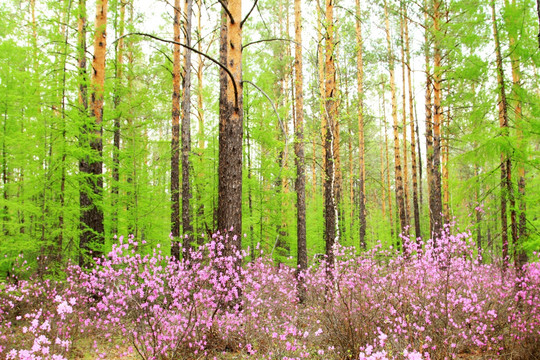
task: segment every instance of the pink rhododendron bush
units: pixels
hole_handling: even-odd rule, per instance
[[[183,261],[175,262],[156,248],[152,254],[143,256],[136,252],[138,244],[131,238],[125,243],[121,238],[107,256],[98,260],[94,270],[82,270],[76,266],[68,267],[66,280],[59,282],[22,281],[0,285],[0,359],[69,359],[79,357],[81,344],[92,342],[85,352],[92,351],[90,358],[126,357],[148,359],[347,359],[477,359],[536,359],[540,351],[540,267],[537,261],[529,263],[519,273],[510,267],[504,273],[499,265],[478,263],[466,233],[452,235],[448,232],[435,242],[427,242],[421,250],[405,238],[401,255],[376,248],[360,255],[352,249],[335,247],[336,261],[331,264],[315,264],[305,273],[297,274],[294,269],[284,266],[278,267],[265,256],[248,263],[244,252],[230,250],[227,237],[217,234]],[[298,297],[298,283],[304,289],[302,302]]]

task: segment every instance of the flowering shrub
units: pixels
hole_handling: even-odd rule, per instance
[[[522,272],[502,271],[498,265],[477,263],[467,233],[451,234],[448,227],[440,238],[426,243],[423,249],[404,237],[404,254],[382,251],[379,247],[357,256],[353,249],[335,246],[336,261],[332,264],[322,263],[301,274],[305,281],[305,300],[299,304],[297,297],[295,269],[276,265],[266,257],[238,266],[245,253],[231,248],[227,235],[216,234],[204,245],[179,262],[163,255],[158,246],[151,255],[142,256],[136,252],[138,244],[133,238],[120,239],[108,256],[97,260],[97,266],[90,271],[70,265],[64,282],[21,281],[16,284],[4,284],[0,296],[0,359],[68,359],[82,337],[95,339],[94,350],[98,357],[107,358],[107,348],[116,347],[121,356],[137,356],[143,359],[236,358],[279,359],[451,359],[466,354],[480,354],[493,358],[531,359],[540,348],[540,269],[538,262],[527,264]]]

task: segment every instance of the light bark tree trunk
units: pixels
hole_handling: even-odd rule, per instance
[[[403,183],[401,162],[399,142],[397,110],[396,87],[395,82],[394,59],[394,55],[392,51],[391,43],[389,19],[389,14],[387,0],[385,0],[385,29],[386,33],[390,78],[390,82],[392,102],[392,114],[393,122],[394,144],[395,170],[395,189],[400,221],[400,231],[406,233],[406,227],[408,226],[406,218],[406,213],[403,190]],[[400,246],[400,242],[398,239],[398,249]]]
[[[414,101],[412,83],[412,76],[410,54],[410,43],[409,38],[407,5],[405,4],[403,9],[404,13],[404,32],[405,42],[406,64],[408,84],[409,106],[409,117],[411,140],[411,165],[412,175],[413,205],[415,228],[415,235],[418,246],[421,246],[422,242],[421,237],[420,217],[418,193],[418,182],[417,175],[415,129],[414,112]]]
[[[334,245],[339,242],[338,206],[337,202],[336,193],[337,188],[336,159],[334,152],[337,147],[334,143],[337,118],[337,107],[336,76],[334,58],[334,24],[333,13],[334,5],[333,0],[326,0],[325,23],[326,27],[325,40],[324,103],[325,133],[325,177],[324,182],[325,198],[325,237],[327,261],[329,266],[332,267],[334,262]]]
[[[357,80],[358,102],[358,125],[359,155],[359,238],[360,248],[365,250],[367,247],[365,239],[367,223],[366,224],[365,177],[365,146],[364,123],[364,111],[363,98],[364,96],[363,81],[364,76],[363,71],[363,42],[361,21],[360,0],[356,0],[356,27],[357,57]]]

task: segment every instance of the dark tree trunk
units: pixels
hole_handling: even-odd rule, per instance
[[[124,38],[120,38],[115,47],[116,58],[115,61],[115,93],[113,97],[113,104],[115,110],[113,144],[113,156],[112,177],[113,179],[111,193],[112,191],[112,233],[116,234],[118,230],[118,220],[119,184],[120,150],[121,133],[120,135],[121,119],[119,107],[121,100],[120,92],[122,92],[121,88],[123,72],[122,65],[123,67]],[[125,13],[125,1],[120,1],[120,16],[118,33],[116,37],[121,37],[124,35]]]
[[[503,270],[507,269],[509,260],[508,247],[507,201],[507,197],[510,199],[511,215],[511,224],[513,240],[513,244],[517,245],[517,231],[515,211],[515,203],[513,199],[513,192],[511,180],[511,160],[508,154],[501,152],[501,178],[501,206],[500,210],[501,226],[502,251],[503,263]],[[497,26],[494,0],[490,2],[492,13],[493,33],[495,45],[496,61],[498,89],[498,110],[499,122],[502,136],[507,137],[509,132],[508,125],[507,101],[504,78],[504,74],[499,37]]]
[[[417,176],[416,151],[416,146],[414,112],[414,102],[412,84],[412,76],[410,56],[410,46],[408,24],[407,5],[405,4],[403,9],[404,13],[403,21],[404,23],[405,50],[406,56],[406,63],[408,84],[409,104],[409,113],[411,148],[411,158],[413,197],[413,207],[415,226],[415,236],[418,244],[420,247],[421,243],[420,213],[419,206],[418,181]]]
[[[94,42],[94,55],[92,64],[93,72],[91,87],[92,91],[90,104],[91,116],[96,120],[87,128],[83,137],[89,142],[91,155],[82,160],[80,165],[84,178],[80,195],[81,215],[81,236],[79,245],[81,253],[79,260],[80,266],[86,266],[90,264],[88,257],[96,257],[102,254],[101,247],[104,243],[104,232],[102,202],[103,183],[102,170],[103,165],[102,158],[102,135],[103,103],[105,72],[106,40],[107,6],[107,0],[97,1],[96,8],[96,30]],[[84,28],[84,19],[82,27]]]
[[[326,0],[326,21],[325,56],[325,85],[324,90],[325,124],[326,128],[325,135],[325,175],[324,180],[325,234],[326,252],[328,265],[332,268],[334,261],[334,244],[339,241],[338,214],[336,194],[336,185],[335,156],[334,152],[336,147],[334,143],[335,127],[337,107],[336,79],[334,57],[334,32],[333,9],[333,0]]]
[[[301,6],[301,0],[294,0],[295,16],[295,112],[296,116],[295,123],[295,159],[297,172],[295,185],[297,196],[297,272],[306,271],[307,267],[306,221],[305,180],[304,132],[303,90],[302,57],[302,40],[301,33],[302,29]],[[300,301],[304,301],[305,293],[303,277],[299,277],[299,297]]]
[[[442,74],[441,62],[442,57],[439,37],[440,29],[440,10],[441,2],[438,0],[433,0],[433,6],[434,12],[433,16],[435,36],[434,39],[434,63],[433,86],[433,149],[431,186],[430,187],[431,208],[430,210],[433,221],[433,236],[439,236],[443,228],[443,224],[442,193],[441,189],[442,185],[441,172],[441,131],[442,115],[441,96]]]
[[[179,177],[179,157],[180,117],[180,80],[181,74],[180,51],[180,45],[173,44],[173,83],[172,106],[172,128],[171,151],[171,242],[171,256],[176,260],[180,259],[180,248],[178,243],[180,234],[180,200]],[[181,22],[180,0],[175,0],[174,17],[173,29],[175,42],[180,42]]]
[[[230,244],[241,248],[242,218],[242,148],[243,126],[242,89],[242,57],[241,0],[228,0],[223,2],[230,12],[230,17],[223,7],[222,10],[220,41],[220,62],[226,65],[234,78],[233,81],[224,70],[220,68],[219,124],[219,155],[218,178],[218,199],[217,220],[218,230],[227,232],[231,235]]]
[[[191,135],[190,130],[191,126],[190,115],[191,105],[190,101],[191,93],[191,50],[186,48],[184,53],[185,61],[183,84],[182,111],[182,204],[182,226],[184,235],[183,246],[184,256],[189,255],[190,245],[194,235],[193,231],[192,214],[190,203],[192,196],[190,181],[190,175],[191,163],[190,159],[191,147]],[[186,0],[185,4],[186,24],[185,22],[186,44],[191,47],[192,10],[192,0]]]
[[[399,140],[397,110],[396,90],[394,64],[393,55],[391,46],[390,31],[388,7],[387,1],[385,0],[385,25],[387,44],[387,48],[389,60],[390,82],[391,89],[392,105],[393,130],[394,138],[395,175],[395,185],[396,199],[400,222],[400,231],[405,233],[408,225],[407,221],[405,203],[403,185],[402,170],[400,154]],[[398,238],[397,246],[399,250],[400,247],[400,240]]]
[[[360,1],[356,0],[356,39],[358,48],[357,53],[357,76],[358,98],[358,119],[359,155],[359,219],[359,242],[360,248],[365,250],[367,247],[365,239],[367,225],[366,218],[365,195],[365,148],[364,129],[363,98],[364,94],[363,85],[363,44],[362,31],[360,17]]]

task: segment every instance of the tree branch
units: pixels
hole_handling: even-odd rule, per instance
[[[244,23],[248,19],[252,12],[255,8],[257,6],[258,0],[255,0],[253,5],[249,12],[248,13],[245,17],[241,22],[240,24],[240,28],[242,28]]]
[[[251,42],[248,43],[242,46],[242,49],[246,48],[248,46],[255,44],[264,42],[281,41],[286,41],[291,42],[300,45],[302,44],[299,44],[295,41],[291,39],[279,38],[273,38],[271,39],[262,39]]]
[[[280,117],[276,107],[275,105],[267,93],[262,90],[262,89],[252,82],[251,81],[243,80],[242,83],[247,83],[251,85],[257,89],[259,91],[268,99],[271,104],[276,115],[281,129],[284,135],[286,140],[287,140],[287,134],[285,130],[284,125]]]
[[[231,13],[225,4],[222,0],[217,0],[222,6],[225,11],[229,17],[232,25],[233,23],[234,25],[235,21]]]
[[[227,67],[223,64],[211,57],[205,53],[198,50],[190,46],[188,46],[182,43],[171,40],[163,39],[153,35],[139,32],[135,32],[133,33],[129,33],[122,36],[113,41],[113,44],[123,38],[134,35],[148,37],[155,40],[167,43],[178,45],[188,49],[208,59],[217,65],[227,73],[231,80],[234,88],[235,98],[235,106],[238,106],[238,87],[233,75]]]

